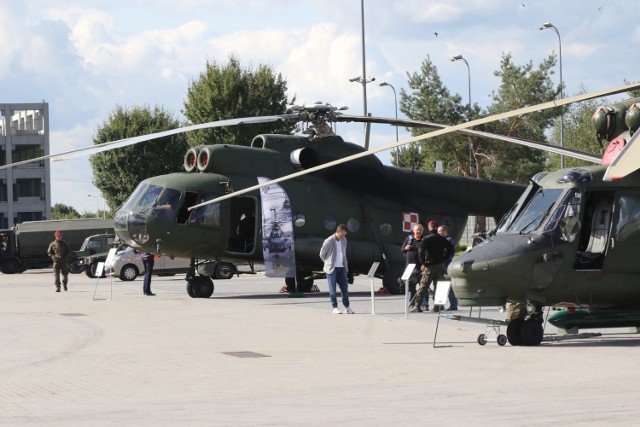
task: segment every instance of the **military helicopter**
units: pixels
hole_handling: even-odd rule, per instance
[[[640,97],[595,110],[592,120],[598,138],[610,141],[599,166],[573,168],[537,174],[512,208],[508,211],[488,238],[452,262],[448,272],[460,304],[470,306],[503,306],[508,302],[513,303],[507,328],[507,338],[511,345],[539,345],[543,338],[543,306],[563,306],[569,308],[549,318],[550,323],[567,332],[577,332],[579,328],[596,328],[630,326],[640,327],[640,288],[636,285],[640,267],[640,177],[638,155],[630,154],[639,147]]]
[[[302,135],[257,135],[249,147],[220,144],[190,148],[184,157],[184,172],[148,178],[141,183],[115,215],[115,229],[120,238],[132,247],[192,259],[193,267],[200,260],[263,261],[267,275],[285,277],[288,284],[295,280],[298,290],[307,291],[313,286],[313,272],[322,269],[318,253],[323,239],[334,231],[337,224],[345,223],[349,230],[348,254],[351,274],[367,273],[373,261],[381,262],[378,273],[389,292],[398,292],[398,279],[405,268],[398,247],[417,219],[433,219],[448,226],[453,237],[459,239],[470,214],[500,218],[521,195],[524,186],[425,172],[417,172],[384,165],[372,154],[412,142],[454,132],[504,140],[565,154],[573,151],[539,143],[480,132],[468,128],[496,120],[633,89],[633,84],[612,90],[596,92],[525,108],[448,127],[416,121],[344,115],[338,108],[325,104],[293,107],[289,114],[227,120],[196,125],[122,140],[7,165],[2,168],[50,158],[54,160],[95,153],[195,129],[282,120],[295,120],[309,123]],[[368,151],[358,145],[346,142],[332,131],[332,123],[348,121],[422,127],[437,129],[426,134]],[[267,257],[271,252],[263,250],[269,229],[270,208],[287,206],[291,214],[280,225],[291,239],[291,257]],[[210,297],[215,289],[209,276],[196,276],[194,267],[187,277],[187,292],[194,297]],[[240,246],[236,232],[241,219],[248,211],[254,216],[252,245]],[[594,158],[587,153],[572,152],[577,156]]]

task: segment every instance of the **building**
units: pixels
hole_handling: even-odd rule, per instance
[[[10,228],[14,225],[26,221],[51,219],[51,185],[49,161],[39,161],[0,171],[0,228]],[[2,165],[35,158],[49,154],[49,120],[48,103],[0,103],[0,164]]]

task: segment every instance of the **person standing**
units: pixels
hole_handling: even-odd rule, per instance
[[[155,296],[155,294],[151,292],[151,278],[153,270],[154,264],[154,254],[149,252],[141,253],[143,265],[145,269],[144,281],[143,282],[143,291],[144,295],[149,296]]]
[[[333,308],[333,314],[341,314],[338,305],[336,295],[336,284],[339,285],[342,299],[346,314],[355,314],[350,307],[348,289],[348,281],[347,277],[348,269],[348,265],[346,253],[347,245],[347,227],[343,224],[338,225],[334,234],[330,236],[323,242],[319,255],[324,264],[323,269],[326,275],[328,284],[331,304]]]
[[[454,311],[458,309],[458,301],[453,291],[453,287],[450,285],[448,296],[450,306],[448,310]],[[448,233],[448,227],[445,225],[440,225],[438,228],[438,234],[443,237],[447,239],[452,245],[455,248],[455,242],[452,237]],[[443,269],[443,273],[447,275],[447,270],[450,263],[454,255],[455,249],[446,259],[445,258]]]
[[[411,300],[410,307],[411,307],[415,304],[416,286],[419,282],[420,278],[420,268],[421,264],[419,258],[419,248],[422,241],[422,235],[425,228],[420,224],[415,224],[413,227],[412,233],[405,239],[402,245],[402,253],[405,258],[405,266],[411,264],[415,264],[414,270],[409,278],[407,285],[408,286]]]
[[[64,291],[68,290],[67,286],[68,282],[69,266],[68,258],[72,251],[68,243],[62,239],[62,232],[58,230],[54,232],[55,239],[49,246],[47,252],[48,256],[52,259],[53,263],[54,277],[54,281],[56,288],[56,292],[60,292],[61,284],[60,276],[62,273],[62,284]]]
[[[428,289],[433,282],[434,288],[434,296],[437,288],[437,281],[443,270],[444,261],[454,250],[453,245],[446,239],[437,233],[438,225],[436,221],[428,221],[428,234],[422,240],[419,250],[419,256],[421,264],[422,275],[419,288],[416,295],[416,301],[421,301],[426,296],[428,299]],[[418,303],[410,310],[413,312],[423,312]]]

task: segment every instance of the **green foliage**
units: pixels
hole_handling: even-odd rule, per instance
[[[461,95],[452,95],[443,84],[436,68],[428,58],[423,62],[419,73],[408,74],[408,85],[412,92],[401,91],[400,109],[407,117],[450,125],[477,118],[552,100],[560,93],[560,87],[554,88],[550,78],[555,62],[553,54],[536,68],[530,63],[520,66],[513,64],[511,54],[503,54],[500,69],[494,74],[502,79],[500,88],[492,94],[493,104],[484,112],[475,104],[470,107],[461,104]],[[433,170],[436,160],[442,160],[445,173],[525,183],[543,168],[546,156],[544,152],[516,145],[455,134],[419,142],[415,147],[407,147],[401,150],[399,165],[409,167],[419,163],[421,169]],[[546,129],[550,126],[554,117],[560,113],[560,108],[554,110],[536,113],[486,125],[480,130],[544,142]],[[413,129],[413,135],[420,135],[425,130]]]
[[[239,60],[232,56],[227,64],[221,65],[214,61],[207,61],[206,68],[200,75],[199,79],[192,82],[188,89],[184,113],[191,125],[226,119],[280,114],[285,113],[289,102],[286,95],[287,85],[281,74],[277,74],[267,65],[259,65],[257,69],[241,67]],[[224,127],[200,130],[188,133],[187,140],[190,146],[207,145],[221,143],[228,144],[249,145],[255,135],[263,133],[292,133],[296,125],[277,121],[257,125]]]
[[[188,148],[184,134],[179,134],[96,154],[91,159],[95,186],[100,190],[111,210],[121,206],[141,181],[149,177],[176,172],[182,168],[184,156]],[[168,130],[180,127],[180,122],[169,113],[157,106],[153,110],[148,107],[134,107],[129,110],[118,105],[99,129],[94,137],[94,145],[102,144],[106,142]]]
[[[601,156],[603,152],[602,147],[596,136],[596,133],[591,124],[591,118],[598,107],[602,104],[602,100],[596,99],[573,104],[566,109],[564,117],[564,147],[591,153],[597,156]],[[564,155],[564,162],[565,168],[584,166],[592,166],[595,164],[570,157]],[[550,143],[554,145],[560,145],[560,119],[554,120]],[[560,169],[560,156],[556,154],[550,154],[547,161],[547,170],[553,170]],[[582,85],[579,92],[575,95],[583,94],[588,91]]]
[[[55,203],[52,208],[52,220],[69,219],[73,219],[80,218],[80,215],[74,207],[60,203]]]
[[[635,89],[637,90],[632,90],[626,93],[628,94],[630,98],[635,98],[640,97],[640,89]],[[626,85],[634,83],[638,83],[640,81],[631,82],[633,81],[627,81],[625,78],[624,80],[624,84]]]

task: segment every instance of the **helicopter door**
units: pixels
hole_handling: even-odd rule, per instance
[[[638,253],[638,247],[640,247],[640,194],[636,193],[626,192],[617,194],[615,208],[613,218],[613,226],[611,232],[610,245],[606,260],[605,267],[606,271],[636,273],[640,271],[640,256]]]
[[[611,225],[613,205],[613,198],[611,193],[592,193],[587,198],[587,205],[585,210],[584,225],[575,264],[575,270],[601,270],[603,266]]]
[[[230,231],[227,252],[240,253],[252,253],[255,247],[256,233],[258,228],[256,225],[256,200],[252,197],[238,197],[230,200]]]

